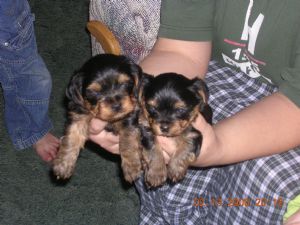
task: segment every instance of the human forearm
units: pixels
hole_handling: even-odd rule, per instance
[[[220,165],[238,162],[246,160],[274,154],[281,153],[300,145],[300,109],[284,96],[280,93],[276,93],[266,98],[235,115],[220,122],[213,127],[213,133],[209,128],[204,130],[204,136],[203,149],[195,165],[202,166]],[[194,124],[201,130],[203,127],[202,122]],[[210,134],[205,135],[205,132]]]
[[[156,43],[152,51],[140,64],[144,71],[147,73],[155,75],[166,72],[173,72],[180,73],[190,78],[194,78],[195,76],[204,77],[207,71],[208,63],[210,59],[211,46],[211,42],[198,42],[182,41],[160,38]]]

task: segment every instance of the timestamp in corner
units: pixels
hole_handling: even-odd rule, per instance
[[[260,197],[254,198],[244,198],[230,197],[225,199],[221,197],[213,197],[207,198],[201,197],[197,197],[193,199],[193,206],[196,207],[211,207],[209,206],[216,207],[248,207],[252,206],[259,207],[282,207],[284,203],[284,199],[282,197],[270,199],[268,198],[258,198]]]

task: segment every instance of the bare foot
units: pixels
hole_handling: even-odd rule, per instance
[[[60,142],[59,139],[52,135],[51,133],[48,133],[44,136],[33,145],[33,147],[36,151],[39,157],[43,160],[47,162],[49,162],[53,160],[56,156],[59,146]]]

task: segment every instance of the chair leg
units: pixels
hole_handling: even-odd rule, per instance
[[[121,50],[120,45],[114,34],[110,31],[108,27],[99,21],[94,21],[89,21],[87,24],[87,28],[90,33],[101,45],[105,53],[116,54],[114,55],[119,55],[121,54]]]

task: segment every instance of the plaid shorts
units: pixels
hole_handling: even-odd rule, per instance
[[[140,224],[155,225],[169,224],[174,225],[219,225],[224,224],[229,225],[254,224],[252,225],[267,224],[273,225],[282,223],[282,219],[287,207],[288,202],[300,193],[300,148],[284,153],[221,167],[190,169],[185,178],[178,184],[167,184],[155,190],[149,190],[144,186],[143,177],[136,182],[136,187],[140,195],[141,203]],[[210,103],[214,112],[214,123],[234,114],[242,109],[277,90],[273,85],[264,83],[227,67],[222,67],[215,62],[211,62],[206,79],[210,92]]]

